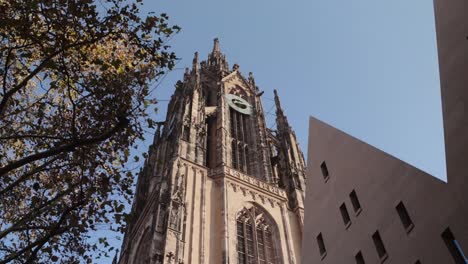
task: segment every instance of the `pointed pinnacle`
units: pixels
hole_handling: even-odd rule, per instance
[[[276,89],[274,89],[274,98],[276,106],[278,110],[282,109],[281,106],[278,94]]]
[[[192,69],[193,71],[198,72],[199,67],[197,66],[199,65],[198,62],[198,52],[195,52],[194,55]]]
[[[212,53],[214,54],[216,53],[220,53],[220,50],[219,39],[217,38],[214,39],[214,44]]]
[[[194,53],[193,64],[195,64],[193,65],[198,64],[198,52],[196,52]]]

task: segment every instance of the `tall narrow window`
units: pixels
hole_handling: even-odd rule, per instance
[[[442,233],[442,237],[446,245],[456,264],[466,264],[468,263],[468,259],[464,253],[460,245],[449,228],[448,228]]]
[[[249,116],[236,111],[234,109],[230,109],[230,129],[232,141],[232,167],[242,172],[247,173],[250,171],[249,165],[247,161],[248,154],[246,146],[249,142],[248,132],[249,126]]]
[[[249,209],[244,208],[238,215],[237,220],[237,241],[238,263],[241,264],[278,264],[278,261],[275,249],[273,235],[271,229],[273,224],[272,220],[265,216],[264,213],[254,206]]]
[[[317,241],[319,249],[320,255],[323,257],[321,258],[325,257],[326,253],[326,249],[323,238],[321,233],[319,233],[319,235],[317,237]]]
[[[249,219],[246,223],[245,228],[246,232],[246,236],[247,256],[247,263],[255,263],[254,241],[253,238],[253,228],[250,220]]]
[[[232,166],[237,169],[238,167],[238,153],[237,148],[238,150],[237,142],[234,140],[233,140],[231,145],[232,153]]]
[[[410,232],[414,226],[414,225],[409,215],[403,202],[400,202],[396,207],[398,214],[403,225],[407,232]]]
[[[267,262],[268,264],[272,264],[276,263],[277,256],[273,246],[273,241],[271,232],[267,229],[266,231],[265,229],[265,242]]]
[[[345,226],[348,227],[351,223],[350,217],[347,209],[345,203],[344,203],[340,206],[340,210]]]
[[[361,210],[362,212],[361,205],[358,198],[356,193],[354,189],[350,194],[349,196],[355,213],[358,214],[359,214]]]
[[[365,262],[362,254],[360,250],[356,255],[355,257],[356,263],[357,264],[365,264]]]
[[[377,251],[379,257],[382,261],[388,257],[386,250],[380,235],[378,231],[376,231],[372,236],[373,241]]]
[[[327,180],[329,177],[329,172],[326,164],[324,160],[320,166],[321,168],[322,174],[325,180]]]
[[[245,252],[246,254],[245,240],[245,236],[244,223],[242,220],[238,219],[237,222],[237,243],[238,259],[239,263],[246,263],[246,259]]]
[[[257,234],[258,252],[259,264],[265,264],[266,262],[265,244],[264,233],[261,227],[259,225],[257,228]]]
[[[245,168],[245,162],[246,164],[244,152],[245,148],[241,145],[242,146],[238,146],[239,158],[239,164],[238,168],[240,171],[244,172],[246,171]]]

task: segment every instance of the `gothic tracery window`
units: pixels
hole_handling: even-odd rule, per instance
[[[237,242],[238,264],[279,264],[280,262],[275,249],[272,230],[273,226],[273,222],[267,217],[265,217],[263,212],[254,206],[249,209],[244,208],[238,215],[236,223],[237,229]]]

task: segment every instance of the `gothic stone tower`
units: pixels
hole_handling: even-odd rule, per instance
[[[213,49],[206,61],[199,62],[197,52],[194,57],[192,70],[186,69],[183,80],[178,82],[168,107],[166,121],[159,124],[147,159],[138,179],[135,199],[132,209],[132,219],[125,234],[119,264],[162,263],[186,264],[197,263],[231,264],[244,263],[266,264],[299,263],[301,253],[305,184],[305,162],[295,136],[281,107],[278,96],[275,90],[277,131],[267,129],[259,90],[251,73],[247,79],[242,76],[236,64],[230,69],[224,55],[220,52],[219,43],[215,38]]]

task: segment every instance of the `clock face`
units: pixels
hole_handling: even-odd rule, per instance
[[[252,114],[252,107],[247,101],[240,97],[236,95],[232,94],[226,94],[225,96],[230,107],[239,112],[243,114],[250,115]]]

